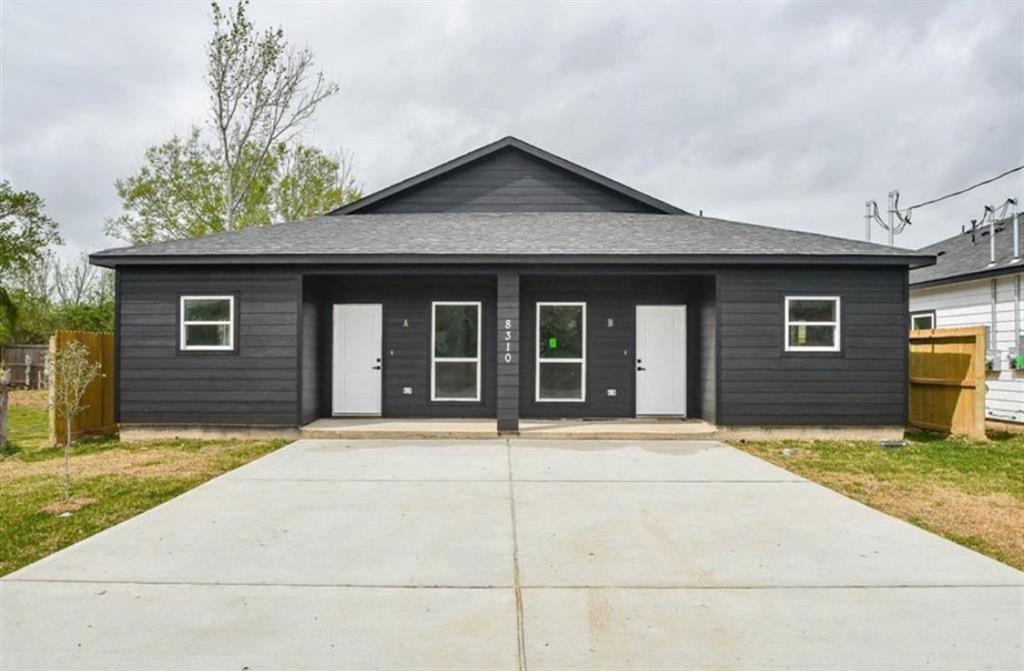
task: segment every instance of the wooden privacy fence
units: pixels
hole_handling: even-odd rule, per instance
[[[0,360],[4,361],[11,372],[10,386],[20,388],[37,389],[46,388],[44,359],[47,351],[47,345],[41,344],[6,345],[0,353]]]
[[[984,327],[960,328],[910,331],[910,377],[909,422],[911,426],[981,439],[985,439],[986,335]]]
[[[50,351],[55,352],[69,341],[78,341],[88,347],[91,361],[101,363],[100,375],[86,388],[83,404],[86,408],[72,421],[72,436],[111,434],[117,433],[114,408],[115,363],[114,348],[114,333],[105,332],[58,331],[50,338]],[[55,444],[62,444],[66,438],[66,423],[63,416],[58,416],[56,411],[51,407],[49,414],[51,441]]]

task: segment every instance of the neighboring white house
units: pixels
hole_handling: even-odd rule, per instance
[[[968,231],[920,250],[937,256],[937,265],[910,271],[910,304],[912,328],[950,328],[981,325],[987,328],[989,365],[986,416],[996,420],[1024,423],[1024,373],[1019,356],[1024,354],[1024,262],[1022,256],[1024,217],[1018,216],[972,231]]]

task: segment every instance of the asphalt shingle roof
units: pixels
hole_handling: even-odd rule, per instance
[[[174,257],[307,255],[325,256],[372,255],[430,256],[435,255],[483,256],[508,255],[636,255],[640,256],[767,255],[904,257],[921,255],[912,251],[848,239],[690,215],[567,212],[563,213],[438,213],[338,215],[183,240],[160,242],[141,246],[110,249],[92,255],[100,263],[143,257]]]
[[[1013,257],[1013,231],[1010,218],[996,223],[995,245],[996,249],[995,265],[990,265],[991,255],[990,247],[989,226],[984,226],[976,231],[973,244],[970,231],[951,237],[918,250],[922,254],[935,255],[937,260],[935,265],[913,270],[910,274],[910,285],[954,279],[962,276],[975,275],[981,273],[1002,273],[1014,268],[1024,270],[1024,261],[1013,264],[1009,263]],[[1020,231],[1022,248],[1024,246],[1024,231]]]

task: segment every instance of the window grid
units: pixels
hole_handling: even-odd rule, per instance
[[[840,297],[836,296],[785,296],[785,322],[784,326],[785,352],[837,352],[841,350],[840,327],[841,320],[840,313]],[[835,321],[806,321],[790,319],[790,306],[792,301],[832,301],[835,306]],[[833,346],[809,346],[790,343],[790,326],[802,326],[806,327],[821,326],[833,326]]]
[[[587,323],[585,302],[538,302],[536,306],[535,325],[535,402],[586,402],[586,329]],[[541,315],[542,307],[581,307],[581,358],[552,358],[542,359],[541,352]],[[580,396],[576,398],[542,398],[540,385],[541,377],[541,365],[578,364],[581,370],[580,379]]]
[[[235,330],[234,326],[235,316],[235,297],[231,295],[189,295],[180,297],[179,309],[180,333],[179,349],[183,351],[234,351]],[[186,304],[190,301],[215,301],[218,300],[228,300],[229,320],[186,320]],[[187,326],[227,326],[228,342],[224,345],[189,345],[187,341]]]
[[[935,323],[936,319],[936,315],[934,311],[924,311],[924,312],[911,313],[911,330],[932,330],[936,328]],[[931,325],[924,327],[919,327],[915,325],[915,321],[923,319],[928,319]]]
[[[482,303],[478,301],[433,301],[431,308],[431,343],[430,347],[431,357],[431,401],[444,402],[479,402],[481,398],[481,367]],[[477,315],[476,357],[436,357],[436,326],[437,308],[445,306],[472,306],[476,308]],[[438,396],[436,392],[436,372],[438,363],[476,363],[476,391],[474,398],[445,397]]]

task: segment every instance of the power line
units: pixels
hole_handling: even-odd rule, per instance
[[[972,190],[993,182],[1019,171],[1024,170],[1024,164],[1006,171],[998,175],[982,181],[973,185],[957,191],[920,203],[911,206],[907,208],[905,218],[909,219],[911,212],[915,209],[936,203],[968,192]]]

